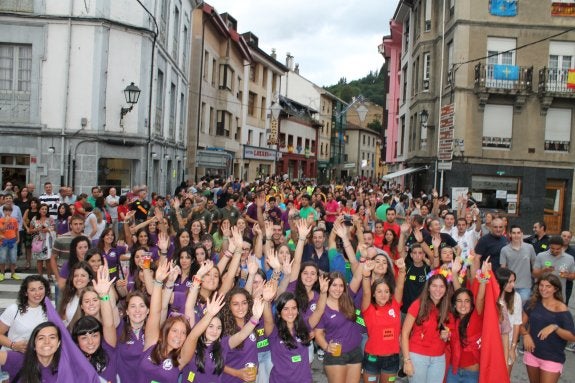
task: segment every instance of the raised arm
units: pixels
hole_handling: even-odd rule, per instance
[[[230,248],[234,247],[233,248],[233,256],[230,262],[227,272],[223,275],[222,280],[222,284],[219,290],[220,293],[223,294],[227,293],[233,287],[235,279],[236,273],[239,267],[241,259],[242,248],[243,240],[242,236],[236,225],[232,229],[232,236],[230,239]]]
[[[375,262],[373,260],[369,260],[364,263],[362,274],[362,286],[363,292],[361,306],[361,310],[362,312],[368,309],[371,304],[372,293],[371,290],[371,275],[373,270],[375,266]]]
[[[258,324],[263,312],[264,308],[264,302],[262,298],[258,298],[254,300],[252,308],[252,317],[244,325],[240,331],[233,335],[229,339],[229,345],[230,349],[234,349],[240,344],[251,334],[252,334],[255,328]]]
[[[185,314],[189,322],[191,327],[194,327],[195,321],[195,308],[201,285],[202,279],[213,267],[213,262],[210,260],[208,260],[203,262],[200,268],[196,274],[193,278],[192,284],[189,289],[186,299],[185,306]]]
[[[104,265],[100,266],[97,272],[97,278],[92,281],[94,290],[97,293],[100,300],[100,315],[102,320],[103,334],[105,340],[110,346],[115,347],[117,343],[117,338],[116,327],[114,321],[114,309],[117,313],[117,307],[113,307],[110,297],[110,291],[116,278],[110,281],[110,277],[107,262],[104,258]]]
[[[405,258],[407,254],[406,247],[406,245],[407,239],[411,231],[411,225],[407,222],[405,222],[401,224],[400,229],[400,236],[398,242],[398,253],[399,253],[401,257]]]
[[[343,247],[347,258],[350,263],[351,268],[352,272],[357,268],[359,264],[357,260],[356,255],[348,235],[348,230],[343,223],[339,216],[334,223],[332,232],[335,232],[337,236],[341,238],[343,242]]]
[[[255,223],[252,230],[254,237],[253,243],[254,245],[254,255],[259,259],[261,259],[263,255],[263,234],[259,224]]]
[[[311,230],[311,226],[307,224],[307,220],[299,219],[296,224],[298,234],[298,238],[296,248],[293,259],[292,268],[290,279],[290,282],[297,280],[301,266],[304,248],[307,236],[308,236]]]
[[[483,263],[481,270],[481,275],[477,278],[480,284],[475,301],[475,306],[478,314],[481,315],[484,309],[486,289],[486,285],[492,277],[492,267],[489,261],[490,257],[488,257]],[[494,283],[497,281],[493,281],[490,283]]]
[[[248,275],[245,286],[244,287],[248,293],[252,294],[253,286],[253,280],[259,268],[258,261],[257,263],[256,257],[252,256],[249,256],[247,261]]]
[[[405,282],[406,274],[406,266],[404,258],[399,259],[394,262],[398,268],[398,274],[396,279],[396,283],[394,297],[397,303],[401,303],[403,298],[403,294]],[[365,295],[365,290],[364,293]]]
[[[262,296],[264,303],[265,301],[264,310],[264,331],[266,336],[269,336],[273,331],[274,326],[274,322],[272,313],[271,308],[272,302],[277,292],[277,285],[273,282],[267,282],[264,286]]]
[[[318,324],[325,310],[327,302],[327,295],[329,287],[329,279],[325,276],[321,275],[323,276],[319,276],[320,291],[320,295],[316,306],[316,310],[312,313],[308,319],[308,324],[311,329],[314,329]]]
[[[160,335],[162,301],[162,286],[169,273],[172,265],[164,259],[160,261],[153,283],[154,284],[150,302],[150,307],[148,319],[146,320],[144,350],[146,350],[153,345],[157,343]]]

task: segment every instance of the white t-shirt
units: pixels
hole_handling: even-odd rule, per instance
[[[24,314],[19,312],[17,304],[12,304],[4,311],[0,317],[0,321],[4,324],[9,327],[7,336],[10,340],[15,342],[24,340],[28,340],[34,328],[40,324],[48,320],[41,305],[33,308],[29,307]],[[2,346],[2,350],[6,350],[8,349]]]
[[[115,196],[109,195],[106,198],[106,207],[112,219],[117,219],[118,217],[117,208],[119,201],[119,196]],[[115,202],[116,204],[115,206],[111,206],[108,204]]]
[[[508,311],[508,316],[510,324],[513,329],[513,326],[522,324],[522,311],[523,313],[521,296],[515,291],[513,306],[513,313]],[[513,330],[509,334],[509,346],[511,346],[513,338]],[[502,297],[500,300],[500,304],[505,305],[505,302]]]
[[[74,296],[67,305],[66,308],[65,313],[66,317],[63,321],[66,326],[68,326],[75,314],[79,306],[79,298],[76,294]]]

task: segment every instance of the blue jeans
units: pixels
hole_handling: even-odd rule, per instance
[[[410,358],[414,368],[414,375],[408,378],[410,383],[438,383],[443,382],[446,364],[445,355],[437,356],[429,356],[421,355],[416,353],[410,352]]]
[[[453,373],[451,367],[447,374],[447,383],[477,383],[479,378],[479,371],[470,371],[462,369],[458,369],[457,375]]]
[[[271,358],[271,351],[266,351],[258,353],[258,360],[259,364],[257,374],[257,378],[256,383],[265,383],[269,382],[270,375],[273,365]]]
[[[522,306],[528,301],[531,295],[531,289],[527,288],[515,288],[515,290],[521,297],[522,302]]]
[[[2,264],[15,265],[17,261],[17,247],[18,245],[14,243],[11,247],[9,246],[0,246],[0,264]]]

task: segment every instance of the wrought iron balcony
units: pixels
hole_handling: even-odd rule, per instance
[[[479,104],[482,109],[491,95],[508,95],[514,97],[514,106],[519,111],[525,103],[528,95],[532,94],[533,67],[526,67],[511,65],[505,65],[478,63],[474,69],[474,90],[479,99]]]
[[[575,87],[569,87],[567,82],[568,78],[569,69],[557,69],[545,67],[539,70],[539,79],[538,90],[539,94],[550,93],[568,98],[575,98]]]

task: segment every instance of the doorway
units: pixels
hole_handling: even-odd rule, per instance
[[[548,180],[546,184],[546,188],[544,204],[544,222],[546,225],[548,234],[556,235],[561,233],[563,222],[566,182],[563,180]]]
[[[17,185],[21,188],[29,182],[30,155],[22,155],[2,154],[0,157],[0,162],[1,176],[0,183],[2,186],[8,181],[13,183],[13,185]]]

